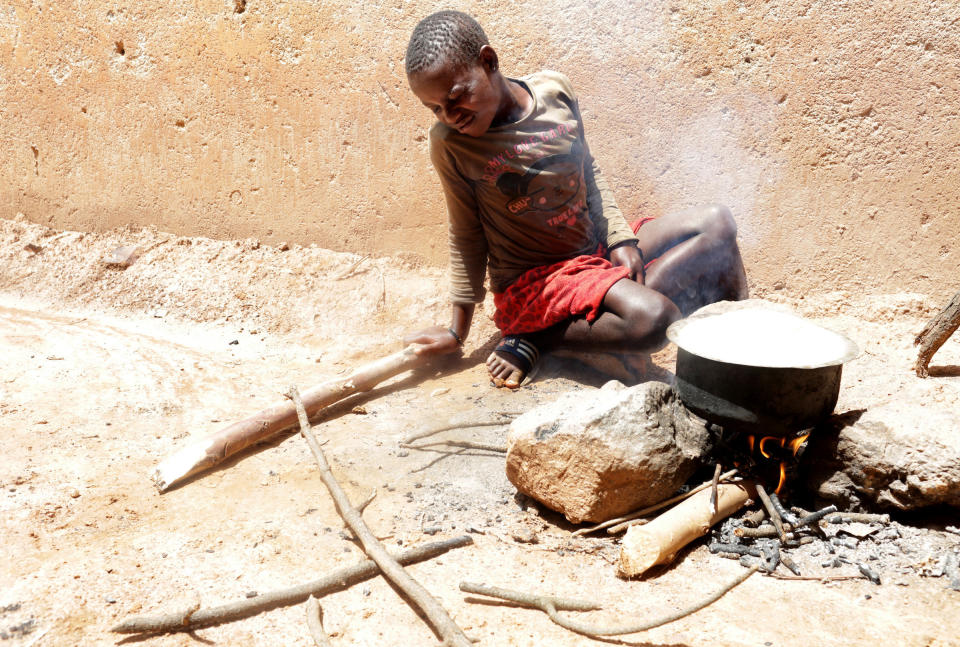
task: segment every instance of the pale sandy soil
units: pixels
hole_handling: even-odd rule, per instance
[[[400,258],[365,259],[309,247],[282,251],[248,242],[187,239],[149,230],[118,230],[99,235],[58,232],[22,222],[0,221],[0,420],[5,445],[0,464],[3,557],[0,563],[0,629],[4,645],[111,645],[123,640],[107,630],[127,615],[177,610],[198,596],[208,606],[312,579],[361,558],[359,548],[340,534],[342,528],[303,439],[288,434],[175,491],[159,496],[148,477],[157,463],[182,445],[276,401],[289,385],[310,386],[398,348],[403,330],[446,318],[444,273]],[[456,587],[463,580],[602,601],[607,607],[590,618],[612,624],[668,613],[715,590],[741,572],[739,564],[710,555],[702,545],[682,555],[677,565],[643,581],[625,582],[615,576],[616,540],[571,537],[569,524],[519,498],[504,476],[502,456],[479,451],[444,453],[400,449],[398,440],[416,430],[494,419],[497,412],[521,412],[566,390],[597,388],[607,377],[570,360],[548,359],[534,382],[514,394],[489,387],[481,363],[494,334],[482,312],[464,358],[406,376],[332,408],[318,426],[336,475],[356,501],[378,489],[364,518],[392,548],[471,532],[476,544],[410,569],[482,645],[582,645],[592,642],[553,626],[540,612],[469,603]],[[830,583],[788,582],[755,576],[710,607],[684,620],[626,639],[632,645],[875,645],[879,639],[902,645],[960,645],[960,594],[945,589],[945,579],[919,576],[919,568],[885,573],[880,587],[863,580]],[[854,338],[864,353],[846,368],[838,411],[867,407],[900,397],[955,411],[960,403],[960,339],[951,340],[935,358],[939,377],[924,382],[912,376],[912,336],[941,305],[921,295],[766,295]],[[428,627],[379,578],[321,600],[334,645],[436,645]],[[153,636],[141,641],[149,645],[311,645],[299,606],[184,635]],[[916,554],[903,558],[919,565],[958,537],[931,527],[919,530]],[[119,244],[140,245],[141,259],[125,270],[105,267],[100,260]],[[503,442],[504,426],[447,431],[442,437]],[[669,348],[657,355],[648,376],[669,380],[674,354]],[[520,543],[513,535],[533,531],[540,543]],[[9,630],[33,619],[28,632]],[[431,538],[421,530],[440,527]]]

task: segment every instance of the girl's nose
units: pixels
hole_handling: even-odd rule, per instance
[[[444,124],[448,125],[452,125],[456,122],[456,118],[454,114],[449,110],[445,108],[441,108],[440,115],[440,119]]]

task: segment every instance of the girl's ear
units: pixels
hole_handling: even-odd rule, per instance
[[[484,45],[479,52],[479,62],[484,68],[490,72],[497,72],[499,67],[498,56],[494,49],[489,45]]]

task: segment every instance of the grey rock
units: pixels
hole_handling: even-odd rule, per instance
[[[842,509],[869,509],[908,510],[937,505],[960,506],[960,444],[956,443],[960,425],[956,412],[937,407],[936,403],[892,402],[866,411],[858,411],[833,417],[828,427],[812,435],[803,460],[806,485],[825,501],[835,502]]]
[[[509,479],[519,491],[562,513],[571,522],[601,522],[668,498],[692,475],[710,449],[710,434],[704,421],[683,407],[674,389],[665,383],[651,382],[628,388],[613,381],[597,391],[578,391],[565,394],[555,401],[533,409],[513,421],[509,430],[506,470]]]

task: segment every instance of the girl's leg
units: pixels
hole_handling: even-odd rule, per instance
[[[556,347],[572,347],[580,349],[631,352],[653,352],[665,344],[665,332],[668,325],[699,307],[718,300],[739,300],[747,298],[747,284],[743,264],[736,241],[736,224],[729,210],[723,205],[706,205],[658,218],[645,224],[638,232],[639,245],[646,259],[657,259],[647,271],[644,286],[625,278],[612,286],[603,300],[603,313],[591,324],[581,317],[527,336],[542,351]],[[494,384],[517,387],[525,374],[509,356],[493,352],[486,363]]]
[[[583,317],[574,318],[543,331],[524,336],[542,351],[557,347],[564,347],[591,350],[633,352],[653,352],[665,344],[665,331],[668,325],[681,317],[680,310],[667,298],[650,288],[625,278],[614,284],[608,291],[603,301],[603,311],[591,324]],[[509,354],[493,352],[487,360],[487,367],[496,386],[517,387],[526,375]]]
[[[736,224],[727,208],[721,205],[707,205],[662,217],[645,224],[638,232],[639,245],[646,259],[657,259],[646,272],[645,285],[678,303],[686,314],[700,306],[719,300],[739,300],[747,298],[747,284],[743,264],[736,241]],[[688,297],[687,292],[694,292],[694,299]]]

